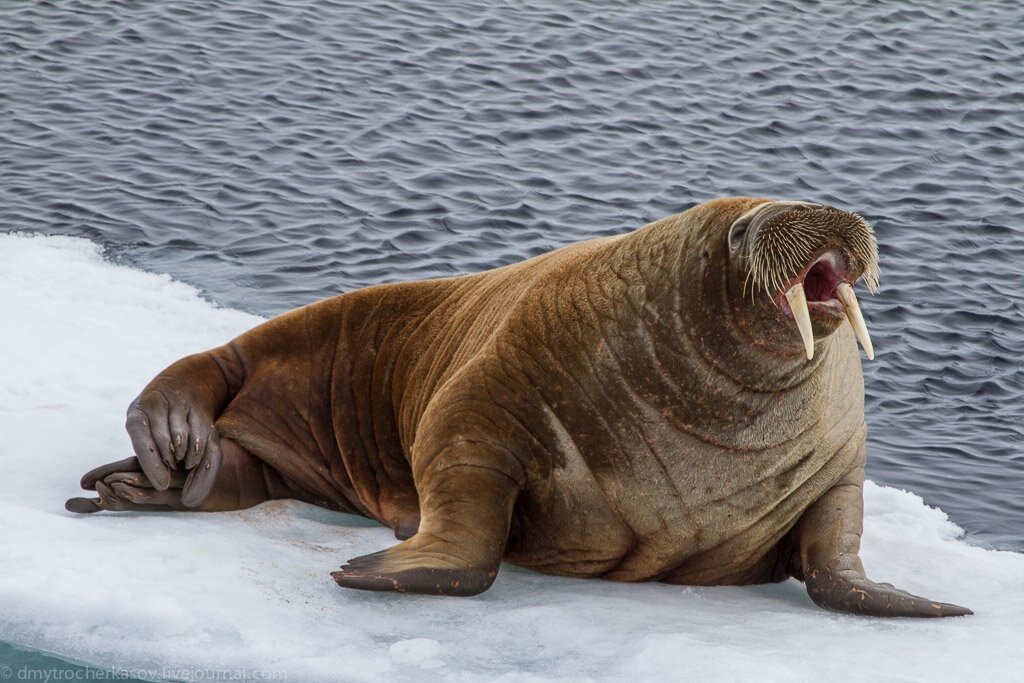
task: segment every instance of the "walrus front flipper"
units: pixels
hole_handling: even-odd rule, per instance
[[[480,443],[461,442],[434,459],[428,469],[416,477],[421,499],[421,520],[418,532],[406,541],[386,550],[353,559],[331,576],[343,587],[367,590],[458,596],[476,595],[488,589],[496,576],[507,539],[513,506],[520,487],[519,479],[496,463],[481,458]],[[472,454],[460,453],[472,449]]]
[[[801,568],[809,595],[818,606],[835,611],[881,617],[938,617],[971,615],[971,610],[956,605],[932,601],[895,588],[891,584],[876,583],[867,579],[858,553],[862,531],[864,470],[859,467],[827,492],[803,514],[794,530]]]
[[[490,587],[498,571],[498,562],[488,562],[486,567],[471,565],[485,563],[462,557],[453,557],[453,551],[462,550],[441,539],[428,538],[422,532],[393,548],[352,559],[338,571],[332,572],[332,576],[341,587],[366,590],[439,595],[470,596],[482,593]]]

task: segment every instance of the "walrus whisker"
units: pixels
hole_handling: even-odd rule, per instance
[[[852,263],[859,269],[869,291],[875,293],[878,287],[878,255],[873,229],[861,216],[825,207],[804,207],[771,216],[758,227],[750,253],[750,274],[756,287],[764,288],[774,301],[774,294],[785,289],[785,284],[802,272],[815,253],[824,245],[830,243],[843,250]]]

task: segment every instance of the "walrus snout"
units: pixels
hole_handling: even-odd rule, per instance
[[[814,330],[811,313],[830,334],[844,318],[848,319],[869,359],[873,359],[873,348],[853,287],[857,280],[863,278],[871,292],[877,288],[877,249],[873,231],[868,223],[858,215],[827,206],[801,201],[771,201],[753,208],[735,221],[729,232],[730,249],[739,250],[749,265],[748,277],[753,280],[754,287],[764,289],[785,313],[791,315],[799,330],[809,360],[814,356]]]

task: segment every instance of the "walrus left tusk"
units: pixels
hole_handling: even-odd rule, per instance
[[[844,282],[837,287],[837,295],[845,309],[847,317],[868,359],[873,361],[874,353],[873,348],[864,319],[852,286]]]
[[[785,294],[792,311],[805,347],[808,360],[812,359],[814,354],[814,341],[810,316],[804,288],[802,283],[796,283]]]

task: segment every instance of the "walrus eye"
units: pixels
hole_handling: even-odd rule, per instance
[[[745,235],[750,222],[749,218],[743,217],[733,223],[728,234],[728,244],[730,251],[735,250],[739,245]]]

